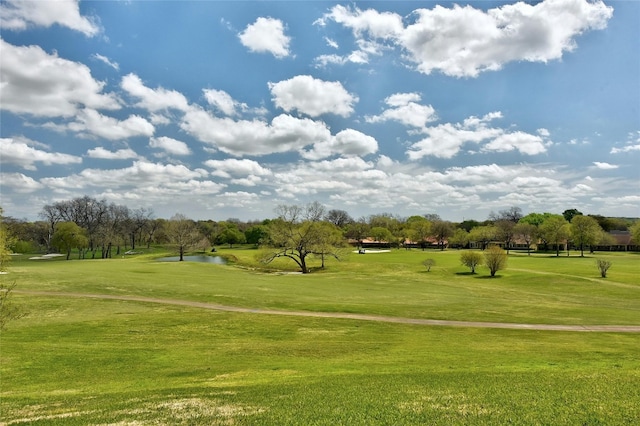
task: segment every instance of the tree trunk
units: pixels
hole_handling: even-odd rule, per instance
[[[309,272],[307,267],[306,264],[306,256],[300,256],[300,262],[301,270],[303,274],[307,274]]]

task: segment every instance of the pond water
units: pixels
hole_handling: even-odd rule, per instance
[[[218,256],[198,255],[191,255],[189,256],[183,256],[184,261],[197,262],[205,263],[222,264],[227,264],[226,260],[222,257]],[[163,257],[154,260],[164,262],[179,262],[179,256],[172,256],[170,257]]]

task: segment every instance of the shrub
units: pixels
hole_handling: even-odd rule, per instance
[[[34,253],[38,251],[39,249],[33,242],[20,240],[14,244],[11,248],[14,253]]]
[[[421,263],[427,268],[427,272],[430,272],[431,267],[435,265],[436,261],[433,259],[430,258],[425,260]]]
[[[596,264],[600,272],[602,278],[606,278],[608,269],[612,266],[612,262],[607,260],[601,259],[596,259]]]
[[[489,268],[491,277],[494,277],[497,271],[500,270],[505,269],[506,267],[508,256],[504,250],[498,246],[493,245],[486,250],[484,254],[485,265]]]
[[[470,268],[473,275],[476,267],[482,264],[483,257],[479,252],[473,251],[466,251],[461,254],[460,259],[462,264]]]

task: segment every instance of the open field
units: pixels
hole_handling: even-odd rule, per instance
[[[308,275],[272,273],[254,261],[255,250],[220,250],[237,261],[230,265],[154,262],[152,254],[123,259],[70,261],[14,259],[10,274],[0,278],[19,283],[14,299],[29,315],[10,324],[0,341],[0,424],[306,424],[635,424],[640,417],[640,333],[582,332],[443,327],[323,317],[304,317],[214,310],[191,306],[127,300],[38,295],[26,292],[53,292],[161,299],[270,310],[357,314],[422,319],[538,324],[640,326],[640,255],[598,253],[591,258],[511,255],[508,268],[492,280],[483,268],[474,276],[459,264],[459,252],[397,251],[374,255],[356,255]],[[599,279],[594,257],[613,260],[608,279]],[[437,261],[430,273],[420,264],[427,256]],[[271,265],[293,271],[293,263]]]

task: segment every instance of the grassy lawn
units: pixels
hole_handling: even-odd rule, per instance
[[[43,296],[16,292],[14,299],[29,315],[10,324],[0,337],[0,424],[129,425],[152,424],[350,425],[393,424],[636,424],[640,414],[640,333],[590,333],[433,327],[338,319],[278,316],[205,310],[196,308],[127,301]],[[308,275],[267,273],[255,260],[255,249],[220,250],[221,254],[237,259],[233,265],[154,263],[152,255],[107,260],[41,261],[14,259],[10,274],[0,278],[18,282],[17,290],[126,295],[207,302],[254,308],[378,314],[418,318],[561,324],[640,324],[640,258],[635,254],[597,254],[591,258],[511,255],[508,268],[492,280],[482,267],[474,276],[459,264],[459,252],[395,251],[383,254],[355,255]],[[600,279],[594,258],[605,256],[613,262],[608,279]],[[420,264],[427,256],[437,260],[430,273]],[[292,264],[274,265],[293,270]]]

